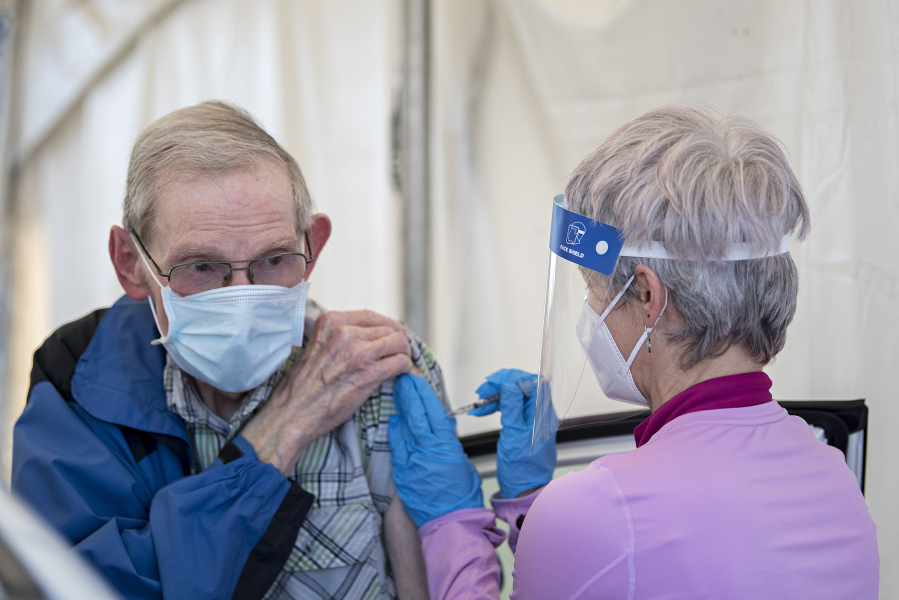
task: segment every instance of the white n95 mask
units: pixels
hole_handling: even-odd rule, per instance
[[[585,297],[576,327],[576,333],[595,376],[604,394],[611,399],[648,408],[648,402],[634,382],[630,368],[641,347],[656,325],[667,307],[667,288],[665,304],[653,327],[645,329],[626,361],[604,321],[634,280],[633,275],[601,315],[596,314]]]
[[[251,285],[229,286],[183,297],[161,285],[148,264],[148,271],[161,289],[163,308],[168,319],[168,334],[152,342],[163,346],[182,370],[224,392],[242,392],[255,388],[272,375],[289,356],[292,346],[302,346],[306,300],[310,282],[304,281],[291,288],[269,285]],[[157,327],[162,333],[154,304],[150,296],[150,304]]]

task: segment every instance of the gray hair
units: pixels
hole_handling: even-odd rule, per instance
[[[310,225],[314,207],[298,164],[272,137],[261,128],[247,112],[221,101],[208,101],[198,105],[177,110],[153,122],[142,131],[136,141],[130,158],[123,208],[123,225],[125,229],[133,228],[147,245],[156,229],[156,200],[166,185],[181,179],[199,176],[220,175],[257,167],[266,161],[272,161],[285,169],[290,179],[296,215],[296,229],[299,236]]]
[[[775,251],[786,232],[802,241],[810,228],[808,207],[798,182],[778,141],[749,119],[731,116],[722,118],[697,107],[673,105],[651,111],[615,131],[574,169],[566,184],[565,195],[571,210],[621,229],[628,244],[640,247],[654,241],[662,243],[674,260],[622,257],[610,278],[591,271],[587,283],[620,291],[640,263],[655,271],[684,320],[683,327],[668,327],[663,335],[680,346],[679,367],[686,370],[741,343],[760,364],[768,364],[785,346],[786,330],[795,313],[798,290],[798,272],[790,254],[740,261],[722,261],[729,244],[743,242],[760,251]],[[639,299],[632,286],[624,296],[627,302]]]

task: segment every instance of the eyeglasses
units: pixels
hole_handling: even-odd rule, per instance
[[[130,232],[159,275],[168,279],[170,288],[180,296],[187,296],[224,287],[228,284],[234,271],[246,271],[251,284],[260,285],[273,285],[291,288],[300,283],[304,277],[307,265],[315,259],[306,232],[304,237],[309,256],[304,253],[280,253],[246,261],[200,261],[175,264],[167,273],[163,273],[159,266],[151,256],[133,228],[129,228]],[[246,267],[233,267],[232,263],[236,264],[247,263]]]

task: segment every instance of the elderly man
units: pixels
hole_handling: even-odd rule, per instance
[[[332,598],[419,597],[427,594],[421,550],[415,529],[394,492],[387,435],[395,376],[408,372],[422,373],[443,396],[441,373],[428,349],[399,323],[370,312],[324,312],[307,297],[310,276],[332,230],[328,216],[314,213],[298,164],[245,113],[218,101],[176,111],[154,122],[137,138],[129,166],[122,227],[111,228],[109,254],[127,298],[58,329],[36,353],[28,404],[16,426],[12,484],[129,598]]]

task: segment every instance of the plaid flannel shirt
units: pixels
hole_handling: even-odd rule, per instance
[[[380,385],[347,422],[312,443],[300,459],[289,478],[315,496],[315,501],[303,524],[293,550],[282,571],[266,595],[266,600],[310,598],[343,599],[396,597],[395,585],[386,560],[382,538],[382,519],[395,493],[388,437],[389,417],[395,413],[392,397],[395,379],[391,378]],[[247,393],[239,408],[228,422],[211,412],[202,401],[194,382],[168,357],[163,375],[168,407],[185,421],[191,443],[191,472],[198,473],[215,461],[221,448],[234,437],[267,400],[296,359],[299,351],[295,348],[289,359],[264,383]],[[408,333],[413,361],[447,405],[441,370],[427,346],[413,334]],[[305,329],[308,334],[321,310],[311,299],[307,304]]]

